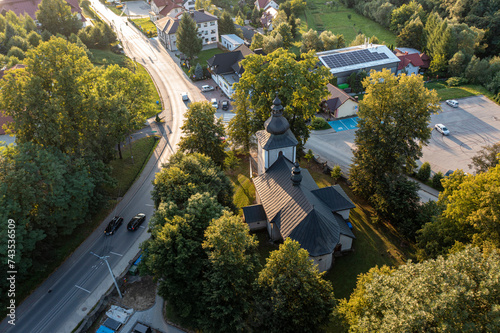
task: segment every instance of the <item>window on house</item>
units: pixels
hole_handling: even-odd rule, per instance
[[[205,43],[208,43],[209,41],[209,39],[207,38],[205,38]]]
[[[211,23],[210,21],[210,26],[215,26],[215,22],[213,20]]]
[[[207,23],[204,23],[204,27],[207,27]]]
[[[212,29],[211,32],[211,34],[215,34],[215,29]]]
[[[197,27],[200,28],[201,28],[201,24],[197,24]]]
[[[216,37],[212,37],[211,40],[212,41],[216,41]]]
[[[205,31],[205,35],[208,35],[208,31]]]

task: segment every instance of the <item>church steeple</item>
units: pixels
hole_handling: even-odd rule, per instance
[[[290,126],[287,120],[283,115],[283,107],[280,100],[276,93],[276,96],[273,102],[271,117],[267,119],[264,125],[266,131],[270,134],[279,135],[285,133],[290,127]]]

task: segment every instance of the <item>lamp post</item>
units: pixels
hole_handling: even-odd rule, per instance
[[[112,277],[116,288],[120,297],[120,298],[124,298],[123,297],[119,288],[110,266],[107,260],[108,257],[109,259],[109,256],[100,256],[93,252],[89,252],[93,255],[94,255],[100,259],[105,261],[109,270],[110,273]]]

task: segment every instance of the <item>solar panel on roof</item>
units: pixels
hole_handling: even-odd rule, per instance
[[[347,52],[339,53],[328,55],[322,57],[323,61],[331,68],[336,68],[348,66],[385,59],[389,58],[385,53],[371,52],[368,50],[364,49],[362,50]]]

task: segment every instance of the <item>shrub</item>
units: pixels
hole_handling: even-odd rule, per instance
[[[424,162],[426,163],[423,163],[416,176],[417,179],[425,183],[429,178],[431,173],[431,168],[429,163],[428,162]]]
[[[337,165],[333,167],[330,174],[334,181],[337,182],[337,181],[341,176],[342,174],[341,169],[339,165]]]
[[[324,118],[320,117],[314,117],[312,121],[311,120],[311,125],[312,129],[317,130],[325,129],[330,127],[329,125]]]
[[[439,172],[435,174],[434,175],[432,178],[432,186],[437,190],[441,191],[444,189],[441,183],[441,180],[444,178],[442,172]]]
[[[313,151],[310,148],[307,153],[304,157],[309,163],[314,157]]]
[[[460,77],[450,77],[446,82],[448,86],[454,87],[462,85],[467,83],[467,79]]]

